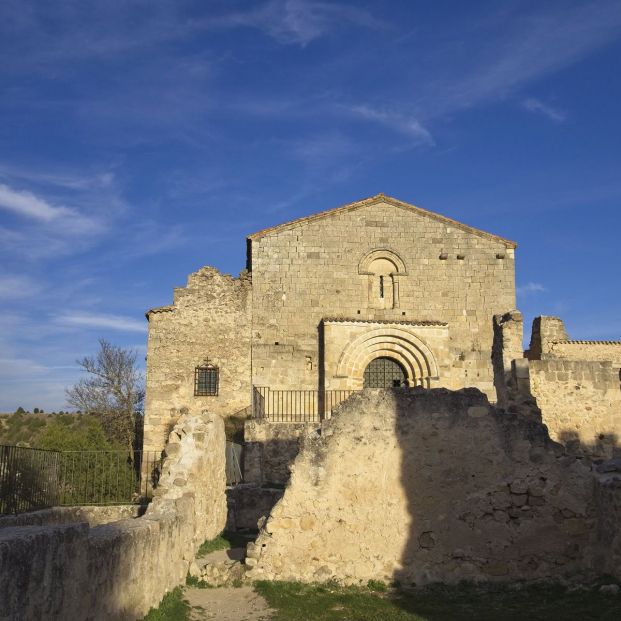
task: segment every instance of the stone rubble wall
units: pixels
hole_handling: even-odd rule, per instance
[[[475,389],[457,390],[366,390],[349,398],[317,434],[306,436],[283,498],[277,503],[255,544],[249,546],[247,561],[252,579],[300,580],[306,582],[335,580],[348,584],[365,583],[371,579],[402,584],[492,580],[509,581],[591,575],[598,569],[592,565],[598,549],[597,521],[594,506],[594,479],[589,461],[567,453],[561,445],[551,441],[545,427],[535,419],[493,408],[484,395]]]
[[[505,314],[493,316],[494,336],[494,341],[492,349],[492,361],[494,369],[494,381],[496,389],[496,402],[501,407],[507,407],[515,398],[519,388],[515,372],[515,360],[521,361],[524,357],[523,344],[523,317],[520,311],[513,310]]]
[[[542,412],[543,421],[547,426],[552,438],[574,449],[581,449],[594,458],[609,458],[621,453],[621,390],[618,371],[611,362],[581,361],[549,358],[529,361],[530,390]]]
[[[181,414],[198,414],[204,410],[216,413],[224,417],[233,415],[246,416],[249,412],[251,396],[250,346],[251,306],[251,277],[246,271],[236,279],[211,267],[204,267],[188,277],[187,286],[175,289],[174,305],[148,311],[149,325],[146,374],[146,393],[143,450],[161,451],[169,434]],[[217,396],[194,396],[194,370],[207,360],[219,368],[219,391]]]
[[[598,484],[596,488],[596,505],[598,516],[598,523],[597,527],[599,551],[595,561],[602,574],[607,574],[621,581],[621,460],[617,459],[610,460],[614,463],[614,471],[607,472],[606,463],[597,468],[604,471],[599,477]]]
[[[300,440],[303,435],[319,427],[320,423],[274,423],[261,419],[245,421],[244,430],[244,482],[260,485],[269,484],[276,484],[283,485],[290,479],[290,467],[299,451]]]
[[[131,620],[140,619],[161,600],[164,594],[183,582],[200,543],[215,536],[224,528],[226,517],[225,476],[225,441],[223,420],[217,415],[205,413],[181,418],[172,432],[165,450],[167,456],[155,496],[143,517],[91,527],[86,523],[51,526],[6,527],[0,530],[0,619],[8,621],[68,620],[77,621]]]
[[[534,398],[543,423],[547,426],[551,437],[573,451],[582,452],[595,459],[608,459],[621,453],[621,380],[619,367],[621,356],[621,343],[592,343],[567,340],[567,333],[561,319],[557,317],[538,317],[534,319],[530,347],[525,358],[518,352],[524,328],[521,313],[513,312],[494,318],[496,335],[493,352],[499,406],[514,412]]]

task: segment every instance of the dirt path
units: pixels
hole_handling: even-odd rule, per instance
[[[184,598],[192,605],[191,621],[268,621],[271,617],[271,610],[264,599],[249,586],[244,586],[239,588],[226,588],[228,587],[202,589],[187,587],[184,592]]]

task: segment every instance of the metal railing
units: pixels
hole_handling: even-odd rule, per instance
[[[58,503],[58,490],[59,452],[39,449],[30,449],[14,446],[0,446],[0,514],[22,513],[52,506]]]
[[[253,418],[269,420],[273,422],[318,422],[330,418],[334,409],[356,391],[352,390],[273,390],[268,387],[253,386],[252,413]]]
[[[138,504],[148,499],[157,483],[162,469],[161,453],[154,451],[55,451],[13,446],[0,446],[0,514],[20,513],[55,506],[123,504]]]

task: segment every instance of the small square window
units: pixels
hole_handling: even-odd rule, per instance
[[[219,381],[219,371],[218,367],[212,365],[195,367],[195,375],[194,396],[214,396],[218,395]]]

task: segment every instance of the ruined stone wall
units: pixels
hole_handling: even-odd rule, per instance
[[[245,415],[251,399],[250,368],[251,282],[249,275],[244,272],[238,279],[222,274],[214,268],[204,267],[189,276],[187,287],[175,289],[174,305],[153,310],[148,313],[149,326],[147,361],[145,416],[143,449],[148,450],[161,450],[172,428],[182,413],[199,413],[206,409],[222,416]],[[219,367],[219,394],[215,396],[194,396],[194,368],[207,361]]]
[[[253,278],[253,383],[279,389],[298,388],[317,389],[320,382],[319,324],[323,318],[344,317],[352,319],[387,321],[438,321],[448,323],[449,333],[446,358],[453,362],[441,380],[441,385],[450,387],[477,386],[494,398],[493,377],[490,359],[493,335],[491,317],[515,308],[514,249],[495,237],[481,235],[379,199],[355,210],[341,211],[324,218],[312,219],[286,229],[279,229],[251,239],[251,259]],[[382,250],[395,260],[396,284],[386,279],[395,307],[379,307],[376,290],[378,286],[364,269],[364,258],[372,252]]]
[[[599,476],[596,491],[596,506],[598,517],[597,525],[598,547],[595,561],[602,574],[607,574],[621,581],[621,473],[621,460],[616,460],[616,473],[604,473]]]
[[[492,407],[484,395],[474,389],[458,390],[366,390],[351,397],[317,434],[306,437],[283,497],[275,506],[255,545],[250,545],[248,563],[253,578],[364,583],[370,579],[414,583],[532,579],[591,573],[597,541],[593,497],[594,480],[588,461],[567,454],[561,445],[552,442],[542,424]]]
[[[311,430],[318,428],[318,423],[272,423],[266,420],[250,420],[245,422],[244,431],[244,482],[262,485],[267,484],[284,484],[289,480],[290,472],[290,467],[299,451],[300,438]]]
[[[578,341],[569,340],[550,343],[548,353],[550,357],[572,360],[609,361],[617,368],[621,368],[621,342],[617,341]]]
[[[541,360],[530,360],[529,365],[530,389],[541,411],[543,421],[547,426],[552,438],[576,450],[581,449],[594,458],[608,458],[621,452],[621,389],[618,370],[610,362],[582,361],[548,358]]]
[[[523,347],[523,316],[517,309],[501,315],[495,315],[493,319],[494,333],[494,339],[492,351],[492,360],[494,371],[494,381],[496,389],[497,403],[500,407],[508,407],[511,402],[515,400],[516,394],[519,388],[516,373],[516,361],[519,361],[518,365],[522,363],[524,354]]]
[[[144,516],[89,528],[86,523],[45,526],[6,527],[0,530],[0,620],[38,621],[42,619],[53,621],[128,621],[143,618],[150,608],[157,605],[165,593],[183,582],[199,545],[221,532],[226,521],[224,427],[219,415],[204,415],[182,417],[172,432],[166,449],[167,457],[155,497]]]
[[[621,341],[604,341],[570,340],[562,320],[558,317],[542,316],[535,318],[533,322],[530,347],[527,353],[529,359],[536,360],[550,358],[560,358],[570,360],[603,361],[610,361],[617,368],[621,368]]]
[[[544,422],[548,427],[551,437],[576,451],[582,451],[596,459],[609,458],[621,452],[621,342],[569,341],[563,321],[557,317],[540,316],[534,319],[530,345],[527,355],[529,359],[524,375],[530,393],[535,397]]]

